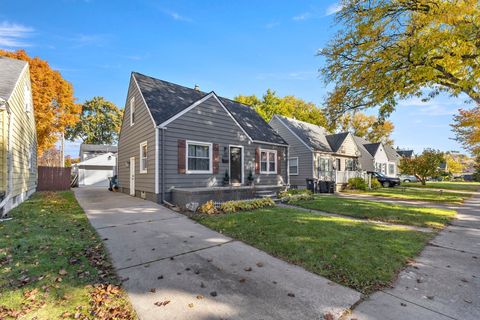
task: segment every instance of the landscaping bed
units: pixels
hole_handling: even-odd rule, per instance
[[[101,241],[78,204],[72,192],[49,193],[37,193],[11,212],[12,220],[0,223],[0,319],[14,319],[18,318],[39,319],[61,318],[66,319],[135,319],[136,317],[126,295],[122,289]]]
[[[312,199],[306,200],[290,201],[289,204],[298,206],[309,209],[344,215],[359,218],[392,223],[409,225],[423,227],[442,228],[455,217],[456,212],[453,210],[434,208],[408,206],[367,200],[342,198],[331,196],[317,196]]]
[[[384,226],[367,222],[360,222],[345,218],[329,217],[290,208],[270,207],[249,211],[217,215],[195,215],[194,219],[211,228],[232,237],[243,241],[282,259],[301,266],[310,271],[326,277],[333,281],[347,286],[365,293],[370,293],[391,284],[400,270],[422,250],[433,234],[395,226]]]

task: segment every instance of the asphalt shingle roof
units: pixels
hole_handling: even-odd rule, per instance
[[[349,133],[348,132],[344,132],[342,133],[334,134],[326,136],[327,140],[328,141],[333,152],[337,152],[340,148],[345,140]]]
[[[312,149],[316,151],[333,152],[327,139],[328,133],[325,128],[313,124],[282,116],[278,115],[275,115],[279,120],[293,132],[306,144]]]
[[[366,149],[365,145],[369,145],[369,142],[363,138],[357,136],[353,136],[354,141],[356,144],[360,152],[359,162],[361,166],[362,169],[368,171],[375,171],[374,164],[374,158],[370,152]]]
[[[376,153],[381,144],[382,143],[368,143],[363,145],[365,146],[365,147],[372,156],[375,156]]]
[[[142,94],[156,124],[159,125],[186,109],[194,103],[208,95],[209,93],[175,84],[154,78],[135,72],[131,73],[136,80]],[[221,97],[217,96],[221,102],[247,134],[254,140],[265,142],[288,145],[281,136],[277,134],[259,114],[249,106]]]
[[[410,158],[413,156],[413,150],[396,150],[396,151],[401,157]]]
[[[8,58],[4,57],[0,57],[0,98],[6,101],[10,98],[11,95],[20,76],[22,71],[27,63],[27,62],[15,59]]]

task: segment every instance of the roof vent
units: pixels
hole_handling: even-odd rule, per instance
[[[194,90],[199,91],[200,91],[200,88],[198,84],[195,84]]]

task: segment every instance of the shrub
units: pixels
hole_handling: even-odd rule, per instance
[[[381,188],[382,185],[381,184],[376,178],[372,178],[371,181],[371,189],[377,189]]]
[[[368,186],[367,182],[364,179],[360,177],[355,177],[357,178],[350,178],[348,181],[348,187],[349,189],[358,190],[366,190]]]
[[[211,215],[213,214],[217,214],[218,212],[217,208],[215,206],[214,202],[211,200],[203,204],[198,208],[198,212],[205,214]]]
[[[303,193],[299,194],[287,195],[281,198],[281,201],[287,203],[293,203],[297,201],[306,201],[314,199],[314,197],[312,193],[310,192],[308,193]]]
[[[312,195],[312,193],[310,190],[306,189],[288,189],[290,190],[283,191],[279,193],[279,197],[282,198],[294,195],[300,195],[298,194],[305,195]]]
[[[260,199],[249,200],[237,201],[228,201],[224,203],[220,206],[220,210],[226,213],[232,213],[240,211],[247,211],[254,210],[259,208],[275,206],[275,202],[270,198],[264,198]]]

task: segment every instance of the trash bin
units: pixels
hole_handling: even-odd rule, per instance
[[[307,178],[306,180],[306,184],[307,190],[309,190],[313,193],[315,193],[316,190],[315,189],[316,185],[314,179],[311,179]]]
[[[328,182],[327,183],[327,191],[328,193],[332,193],[333,194],[335,190],[334,191],[335,187],[335,182],[331,181],[330,181]]]
[[[322,193],[327,193],[328,191],[328,186],[327,181],[320,181],[319,184],[319,192]]]

